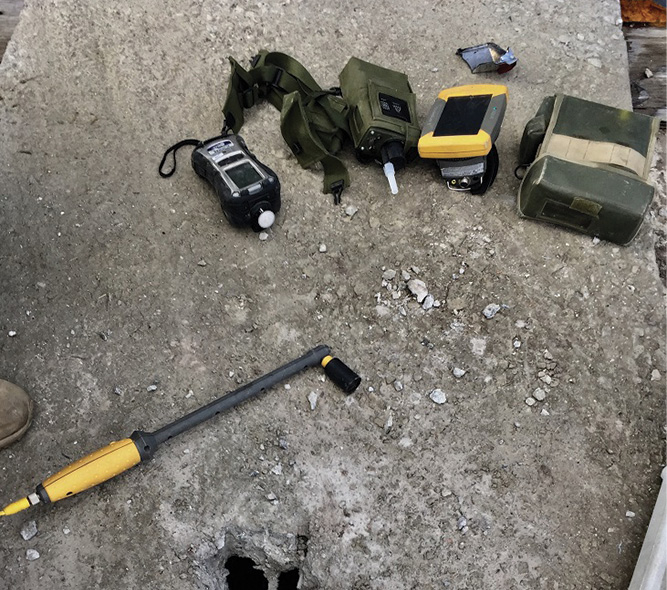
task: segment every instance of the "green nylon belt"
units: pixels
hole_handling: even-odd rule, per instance
[[[323,90],[299,61],[285,54],[261,50],[252,61],[251,67],[246,71],[237,61],[229,57],[232,69],[226,100],[223,109],[226,124],[236,134],[244,123],[244,109],[252,107],[262,99],[266,99],[281,112],[281,129],[282,135],[302,167],[306,168],[320,162],[324,171],[323,192],[334,194],[336,204],[343,189],[349,186],[349,177],[346,167],[336,155],[350,136],[348,121],[348,106],[339,95],[337,89]]]

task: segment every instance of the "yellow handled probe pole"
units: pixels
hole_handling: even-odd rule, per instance
[[[294,360],[242,387],[221,397],[152,433],[136,431],[128,438],[114,442],[72,463],[37,486],[35,492],[4,507],[0,512],[0,517],[17,513],[41,502],[51,503],[76,494],[110,479],[143,461],[150,459],[158,445],[191,428],[259,394],[309,367],[321,365],[330,379],[347,394],[353,393],[361,382],[361,378],[341,361],[331,356],[329,347],[320,345]]]

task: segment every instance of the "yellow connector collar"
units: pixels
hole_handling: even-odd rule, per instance
[[[4,507],[0,512],[0,516],[7,516],[15,514],[28,508],[32,505],[27,498],[23,498]]]

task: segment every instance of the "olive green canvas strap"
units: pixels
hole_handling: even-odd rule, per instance
[[[336,155],[349,135],[348,116],[348,107],[335,89],[323,90],[300,63],[286,54],[262,51],[253,59],[250,69],[246,70],[234,59],[230,58],[232,69],[227,96],[223,110],[226,123],[236,134],[244,123],[243,111],[264,98],[281,112],[281,133],[302,167],[306,168],[320,162],[325,174],[323,192],[334,194],[337,203],[343,188],[349,186],[349,177],[346,167]]]

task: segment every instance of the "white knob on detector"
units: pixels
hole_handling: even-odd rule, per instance
[[[272,226],[275,220],[275,215],[272,211],[268,210],[266,211],[262,211],[258,217],[257,222],[260,228],[266,229]]]

